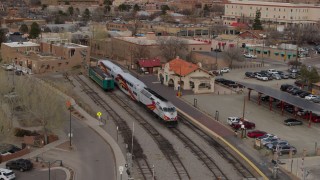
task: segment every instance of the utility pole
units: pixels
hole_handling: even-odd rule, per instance
[[[298,31],[297,40],[296,47],[297,45],[296,50],[296,68],[297,70],[298,62],[299,51],[299,47],[300,33],[300,22],[298,25]]]

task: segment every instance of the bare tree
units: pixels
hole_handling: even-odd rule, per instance
[[[224,59],[225,58],[228,62],[229,61],[231,69],[233,65],[234,60],[235,61],[240,62],[243,62],[245,60],[242,53],[242,49],[238,48],[230,48],[223,52]]]
[[[48,143],[47,138],[49,132],[60,128],[66,119],[66,109],[64,105],[65,104],[62,98],[55,92],[51,89],[32,78],[22,78],[16,85],[16,91],[21,100],[21,106],[24,107],[25,112],[29,114],[31,118],[30,119],[31,123],[36,123],[42,126],[46,144]]]
[[[136,20],[131,21],[128,25],[128,29],[132,32],[132,36],[136,36],[134,35],[138,34],[139,29],[141,26],[141,22],[140,21],[135,19]]]
[[[157,42],[159,44],[159,48],[163,57],[168,61],[173,59],[178,55],[182,57],[186,55],[187,45],[186,40],[173,36],[160,36],[162,37],[158,37]]]
[[[224,33],[228,28],[226,25],[222,24],[214,24],[212,27],[212,28],[215,33],[215,35],[219,35]]]
[[[265,43],[267,46],[272,45],[278,44],[279,42],[279,40],[283,40],[284,38],[283,34],[275,29],[266,29],[266,33],[267,35],[265,39]]]
[[[150,51],[149,50],[145,45],[144,41],[139,41],[138,44],[140,45],[134,45],[136,46],[132,49],[133,53],[132,51],[134,59],[149,58],[150,54]]]

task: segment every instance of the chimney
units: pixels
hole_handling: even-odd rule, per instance
[[[146,36],[147,40],[156,40],[156,36],[154,32],[148,32]]]

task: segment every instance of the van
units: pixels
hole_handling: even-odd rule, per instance
[[[15,178],[15,174],[12,170],[1,168],[0,169],[0,179],[5,180],[14,180]]]

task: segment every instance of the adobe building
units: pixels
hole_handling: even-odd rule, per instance
[[[57,39],[48,39],[44,40],[39,44],[31,42],[24,42],[2,43],[1,50],[2,58],[4,61],[4,63],[14,63],[18,67],[22,69],[26,69],[27,72],[37,74],[51,72],[63,72],[69,69],[77,67],[88,63],[90,58],[90,47],[71,43],[67,43]]]
[[[162,69],[158,70],[158,78],[161,83],[167,86],[172,87],[176,90],[180,88],[184,90],[191,90],[195,93],[214,93],[214,82],[215,78],[208,73],[209,72],[202,68],[201,63],[195,64],[186,61],[177,57],[165,64]]]
[[[172,38],[172,36],[156,36],[154,32],[150,32],[144,37],[116,37],[112,38],[112,58],[116,60],[122,60],[129,61],[131,65],[135,64],[138,59],[144,58],[148,59],[150,58],[161,57],[160,41],[164,41],[167,39]],[[185,43],[185,49],[180,53],[186,56],[190,55],[192,51],[196,51],[209,52],[211,48],[210,44],[206,42],[196,41],[192,39],[186,39],[178,37],[173,38],[177,38]],[[165,61],[165,58],[160,60]]]

